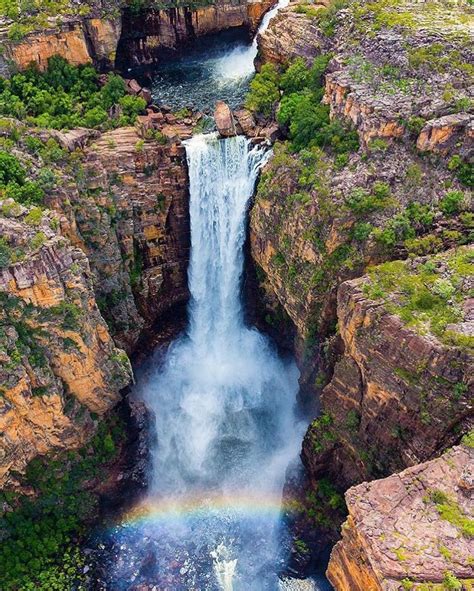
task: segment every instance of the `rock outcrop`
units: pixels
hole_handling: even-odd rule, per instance
[[[417,148],[423,152],[430,151],[445,156],[456,153],[468,157],[472,157],[474,150],[474,115],[467,113],[460,113],[453,115],[447,115],[438,119],[431,120],[423,127],[417,140]]]
[[[333,548],[328,570],[328,576],[336,591],[397,591],[401,589],[421,590],[426,588],[453,589],[470,588],[474,579],[472,564],[473,491],[474,449],[466,444],[452,449],[439,458],[413,467],[384,479],[361,484],[345,493],[349,516],[342,529],[342,540]]]
[[[55,214],[27,210],[3,202],[3,211],[9,210],[8,217],[0,217],[0,232],[5,245],[18,261],[0,270],[1,323],[0,330],[1,355],[0,362],[0,486],[13,487],[17,482],[17,473],[21,473],[32,458],[39,454],[79,447],[94,433],[98,420],[120,400],[119,391],[131,381],[131,368],[126,354],[115,346],[95,301],[89,264],[83,252],[53,230],[57,223]]]
[[[188,178],[185,151],[179,141],[169,142],[142,139],[135,128],[123,128],[104,134],[86,149],[84,164],[85,181],[81,190],[71,195],[73,214],[95,277],[94,284],[99,304],[117,342],[131,353],[143,329],[150,329],[159,316],[176,305],[187,302],[187,264],[189,252]]]
[[[325,426],[317,419],[309,429],[303,445],[303,460],[313,478],[328,473],[344,488],[368,478],[384,475],[432,458],[457,441],[461,435],[468,432],[472,425],[472,402],[474,358],[468,341],[474,336],[464,338],[463,324],[472,319],[472,301],[468,296],[473,267],[469,263],[473,248],[466,248],[434,257],[430,264],[434,269],[432,274],[424,271],[422,259],[411,263],[390,263],[373,271],[374,275],[346,282],[339,287],[337,308],[339,333],[344,345],[344,354],[336,364],[331,382],[324,388],[321,399],[324,411],[330,419]],[[426,290],[427,298],[440,286],[457,280],[457,261],[467,262],[463,277],[459,279],[460,301],[452,305],[461,310],[457,324],[447,324],[446,333],[432,334],[428,319],[422,330],[414,315],[407,324],[408,306],[417,304],[398,304],[388,278],[391,272],[398,286],[405,290],[419,281],[432,285],[433,292]],[[379,297],[375,296],[383,282],[389,295]],[[437,314],[449,314],[450,303],[446,303],[443,311],[440,304]],[[413,298],[422,297],[421,288]]]
[[[101,69],[108,69],[114,66],[116,49],[121,35],[121,18],[68,18],[61,21],[50,23],[46,28],[34,30],[19,41],[9,41],[5,39],[0,41],[4,50],[2,58],[12,61],[20,71],[34,62],[41,71],[47,67],[48,59],[55,55],[60,55],[75,65],[93,63]]]
[[[277,16],[272,20],[271,25],[258,40],[258,50],[257,67],[265,63],[285,64],[298,57],[302,57],[308,62],[324,51],[328,44],[327,40],[321,32],[316,21],[297,11],[297,5],[293,4],[286,8],[280,10]]]

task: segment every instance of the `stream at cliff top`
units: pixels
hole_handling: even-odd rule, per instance
[[[298,456],[305,427],[294,415],[299,373],[293,360],[281,358],[268,338],[245,324],[241,290],[248,207],[260,169],[269,157],[269,152],[241,136],[219,140],[215,134],[198,135],[185,142],[190,182],[191,255],[188,275],[190,298],[188,328],[165,352],[157,351],[138,375],[134,395],[144,400],[154,417],[156,438],[152,448],[152,463],[147,496],[102,538],[108,557],[107,576],[99,588],[116,591],[326,591],[326,582],[282,580],[278,577],[285,565],[285,532],[281,525],[281,496],[287,466]],[[237,74],[224,83],[230,95],[252,76],[256,44],[223,49],[210,68],[220,79],[225,71]],[[182,72],[182,85],[174,85],[186,105],[192,100],[186,94],[186,71]],[[205,100],[223,98],[223,85],[216,85]]]

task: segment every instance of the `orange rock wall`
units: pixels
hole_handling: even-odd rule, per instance
[[[37,229],[14,219],[0,218],[0,230],[2,235],[19,250],[27,250],[24,260],[0,270],[0,296],[2,303],[0,316],[0,486],[15,486],[16,480],[13,471],[21,473],[31,459],[55,450],[79,447],[95,432],[98,418],[112,408],[119,400],[119,391],[128,384],[131,378],[131,370],[126,354],[116,348],[95,303],[88,262],[82,251],[71,246],[67,240],[54,234],[49,225],[39,226],[46,242],[28,253],[29,245],[37,234]]]

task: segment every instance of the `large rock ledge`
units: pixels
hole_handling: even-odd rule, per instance
[[[305,437],[302,457],[310,475],[315,479],[327,473],[344,489],[370,478],[378,478],[431,459],[458,441],[460,436],[471,429],[472,403],[472,355],[467,348],[451,346],[441,342],[432,334],[420,334],[395,314],[389,313],[382,302],[370,299],[364,291],[368,276],[341,283],[338,292],[338,325],[345,352],[336,364],[331,382],[324,388],[321,398],[323,411],[331,417],[331,424],[324,430],[317,419],[310,427]]]
[[[442,517],[441,510],[442,503],[447,504],[472,524],[473,510],[472,498],[473,492],[474,448],[463,445],[452,449],[440,458],[415,466],[385,479],[361,484],[350,489],[346,494],[349,516],[342,530],[342,540],[333,548],[327,574],[329,579],[337,591],[397,591],[401,589],[426,589],[422,585],[427,583],[442,584],[448,573],[466,583],[465,589],[470,588],[469,579],[473,577],[473,543],[452,521]],[[436,589],[461,587],[435,587]]]

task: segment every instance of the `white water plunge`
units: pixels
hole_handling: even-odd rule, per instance
[[[268,27],[271,20],[278,12],[282,8],[288,6],[290,0],[279,0],[272,9],[265,14],[259,27],[258,31],[253,40],[251,45],[238,47],[227,53],[216,62],[214,69],[214,73],[216,80],[236,79],[247,78],[254,74],[254,61],[258,53],[258,35],[264,32]]]
[[[296,424],[293,412],[298,385],[298,371],[292,360],[282,361],[266,337],[244,323],[241,289],[248,207],[259,169],[268,156],[262,148],[254,147],[242,136],[221,140],[211,134],[197,136],[186,142],[190,181],[191,251],[189,282],[191,296],[188,331],[171,346],[163,364],[149,373],[140,385],[141,394],[155,415],[157,443],[153,451],[152,485],[147,503],[152,508],[141,525],[137,539],[153,540],[154,572],[148,581],[159,583],[158,589],[180,590],[271,591],[278,589],[278,533],[281,493],[287,465],[298,454],[304,427]],[[180,565],[177,578],[169,566]]]

